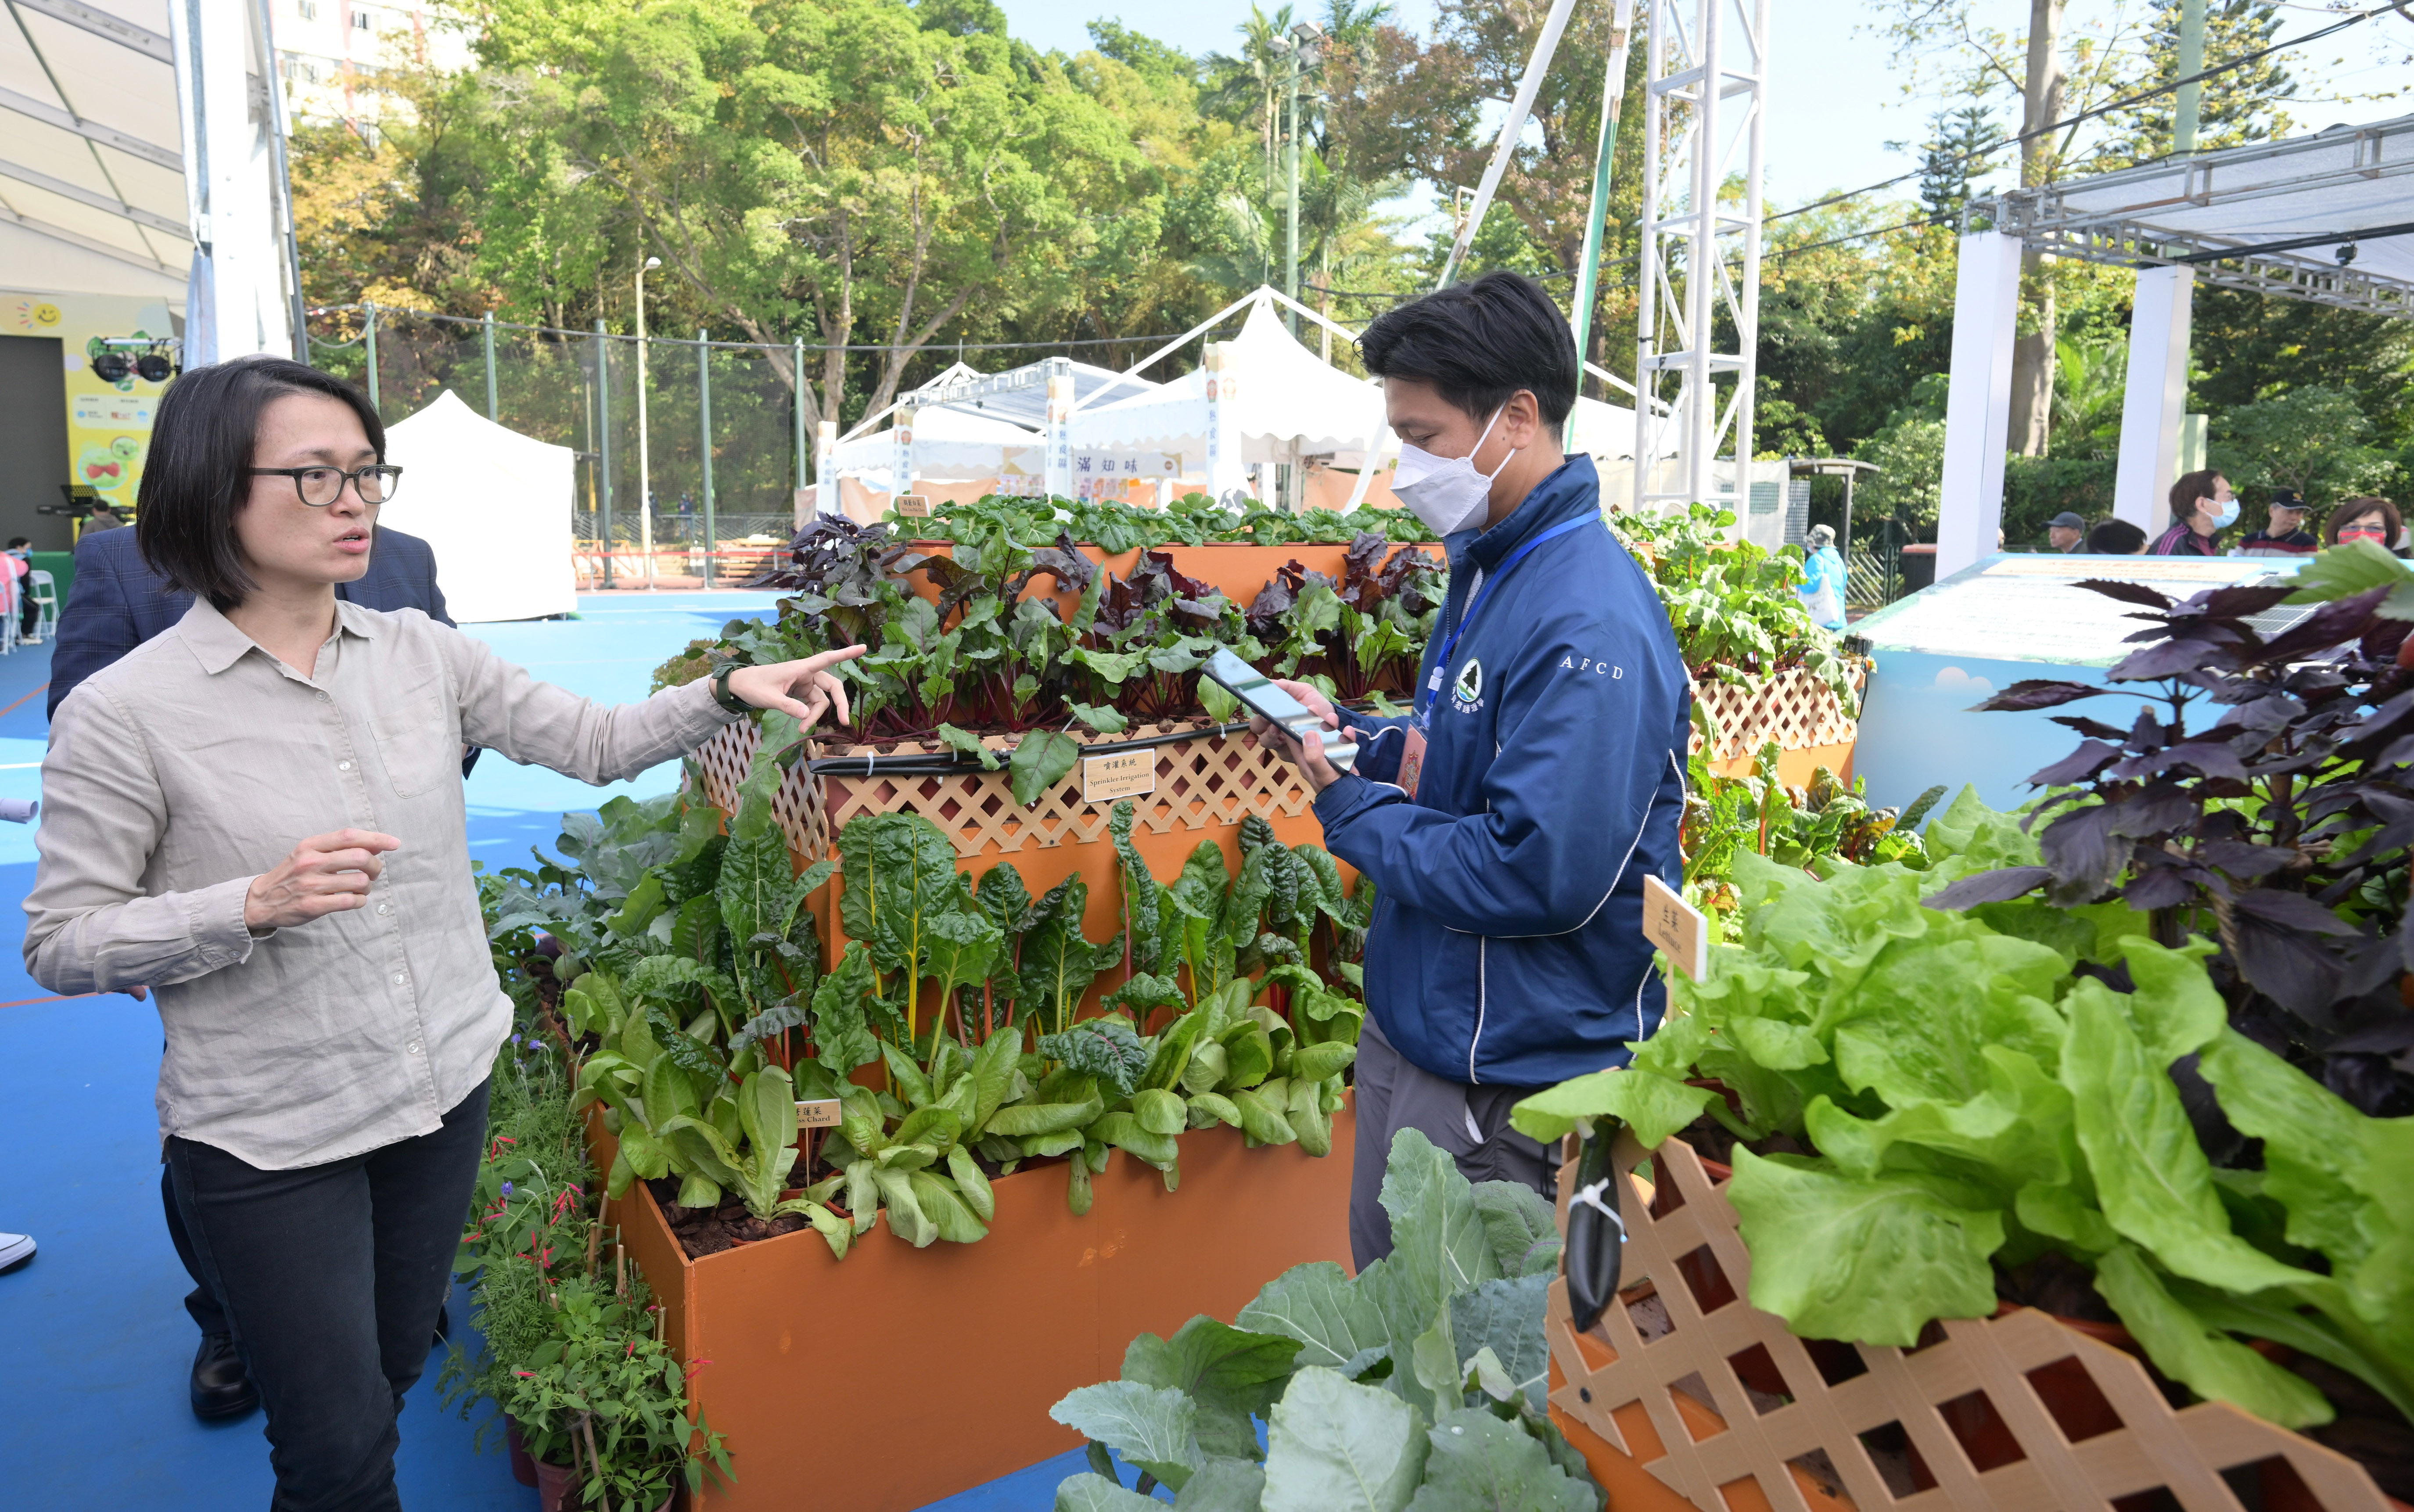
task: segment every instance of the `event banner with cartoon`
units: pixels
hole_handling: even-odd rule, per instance
[[[119,296],[0,291],[0,331],[12,335],[56,337],[63,344],[63,381],[68,430],[69,482],[88,487],[109,503],[129,510],[133,505],[162,383],[150,382],[130,372],[112,382],[95,374],[92,361],[108,350],[107,339],[167,339],[181,334],[181,322],[161,301]],[[131,357],[139,348],[114,348]]]

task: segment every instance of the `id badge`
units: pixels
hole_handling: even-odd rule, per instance
[[[1426,738],[1423,730],[1412,724],[1407,727],[1403,751],[1398,768],[1397,784],[1411,801],[1415,800],[1422,773],[1422,766],[1426,749]]]

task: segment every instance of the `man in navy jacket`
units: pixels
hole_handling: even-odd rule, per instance
[[[1359,345],[1369,371],[1384,378],[1388,422],[1405,446],[1395,491],[1444,538],[1453,577],[1421,670],[1411,715],[1380,719],[1335,708],[1312,687],[1283,685],[1359,744],[1354,773],[1339,774],[1321,753],[1276,736],[1319,791],[1315,807],[1330,851],[1373,880],[1378,898],[1363,963],[1369,1014],[1356,1067],[1356,1151],[1350,1213],[1353,1253],[1362,1267],[1391,1250],[1389,1223],[1378,1199],[1393,1134],[1415,1126],[1476,1179],[1518,1179],[1548,1194],[1557,1155],[1508,1126],[1510,1107],[1536,1089],[1623,1062],[1660,1021],[1665,996],[1641,929],[1644,878],[1677,884],[1691,685],[1653,586],[1603,524],[1591,459],[1564,456],[1557,439],[1576,397],[1577,360],[1567,320],[1535,284],[1498,273],[1387,312],[1369,326]]]
[[[175,588],[144,560],[137,548],[138,531],[129,528],[86,529],[76,545],[74,576],[57,627],[47,707],[52,716],[78,684],[180,621],[194,601],[192,593]],[[214,1419],[248,1414],[259,1401],[233,1343],[224,1312],[201,1275],[163,1168],[162,1195],[171,1238],[195,1285],[185,1303],[203,1336],[190,1373],[189,1397],[196,1415]],[[431,547],[420,538],[380,526],[376,529],[369,570],[360,580],[335,586],[338,597],[381,612],[413,607],[450,626]],[[464,756],[464,777],[477,758],[474,749]]]

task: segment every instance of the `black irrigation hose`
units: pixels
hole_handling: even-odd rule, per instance
[[[869,777],[882,773],[901,775],[948,775],[974,774],[988,770],[975,758],[958,755],[919,754],[886,757],[876,755],[815,758],[807,763],[811,776]],[[1233,721],[1133,740],[1086,745],[1080,749],[1083,756],[1105,755],[1244,732],[1250,727],[1247,721]],[[995,753],[1002,763],[1012,759],[1012,749]]]

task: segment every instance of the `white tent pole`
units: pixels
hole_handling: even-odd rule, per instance
[[[1258,292],[1252,292],[1217,312],[1124,371],[1123,377],[1134,377],[1257,300]],[[1088,396],[1077,401],[1068,413],[1078,413],[1093,400],[1121,386],[1117,385],[1102,385]]]
[[[1379,457],[1390,436],[1386,408],[1378,403],[1375,428],[1370,437],[1349,503],[1347,512],[1353,512],[1363,506],[1370,488]],[[1378,389],[1378,399],[1382,396]]]
[[[1502,127],[1500,137],[1436,288],[1448,287],[1472,242],[1529,115],[1534,101],[1572,13],[1575,0],[1555,0]]]
[[[905,404],[906,400],[901,399],[868,416],[839,438],[841,444],[852,440],[864,434],[877,422],[887,417]]]
[[[1268,286],[1263,291],[1272,295],[1274,302],[1286,305],[1353,343],[1357,341],[1360,334],[1337,323],[1315,310]]]

